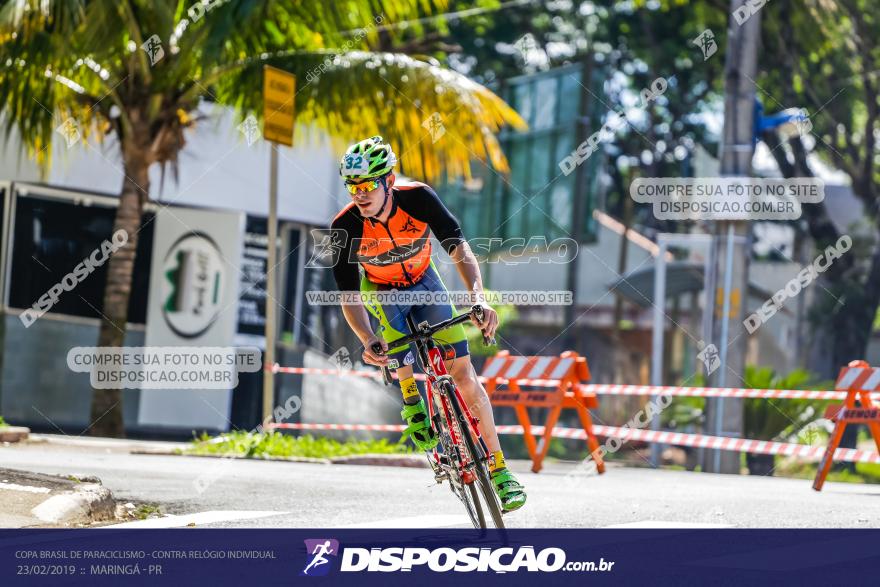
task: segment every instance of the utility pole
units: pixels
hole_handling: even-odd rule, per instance
[[[275,363],[276,317],[277,281],[275,268],[277,263],[277,203],[278,181],[278,145],[272,141],[270,145],[269,197],[269,206],[267,224],[267,262],[265,314],[265,345],[263,383],[262,414],[261,422],[266,422],[272,416],[272,408],[275,404],[274,375],[272,368]]]
[[[750,225],[748,221],[721,221],[716,223],[715,236],[717,240],[716,272],[717,280],[707,292],[706,304],[714,304],[714,326],[711,340],[705,344],[715,344],[719,350],[721,365],[711,375],[711,384],[720,387],[742,387],[749,336],[743,325],[748,293],[748,263],[750,255]],[[722,176],[747,177],[751,175],[751,163],[754,151],[755,79],[757,72],[757,54],[760,37],[760,10],[752,12],[746,0],[731,0],[725,71],[725,109],[722,141],[719,156]],[[713,435],[743,437],[743,399],[716,398],[708,402],[707,421]],[[740,470],[740,454],[735,452],[715,450],[710,454],[704,470],[711,472],[739,474]],[[740,23],[742,16],[749,15],[746,20]]]
[[[278,144],[292,146],[295,115],[294,107],[296,79],[293,74],[268,66],[264,66],[263,92],[264,104],[264,119],[263,136],[270,144],[269,201],[267,224],[267,282],[264,366],[262,404],[262,421],[265,425],[272,417],[275,400],[274,377],[276,330],[276,307],[278,295],[276,270],[277,260],[277,211],[278,189]]]

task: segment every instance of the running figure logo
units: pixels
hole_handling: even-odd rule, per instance
[[[721,359],[717,347],[713,344],[705,345],[704,341],[700,340],[698,343],[698,347],[702,349],[697,355],[697,358],[703,362],[706,368],[707,375],[711,375],[717,368],[721,366]]]
[[[315,229],[311,230],[314,241],[314,248],[312,256],[306,264],[304,268],[322,269],[328,266],[333,261],[336,256],[344,247],[347,240],[347,232],[342,229]],[[341,259],[336,259],[337,262]]]
[[[305,539],[306,553],[311,557],[308,563],[301,573],[302,576],[320,576],[327,575],[330,569],[328,555],[335,557],[338,556],[339,546],[338,540],[332,539]]]
[[[699,47],[703,54],[705,62],[708,59],[717,52],[718,46],[715,40],[714,34],[711,29],[706,29],[696,38],[691,41],[691,43]]]

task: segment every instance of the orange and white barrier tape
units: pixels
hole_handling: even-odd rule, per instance
[[[317,375],[321,376],[326,375],[359,377],[382,380],[382,376],[381,372],[377,370],[364,370],[344,369],[297,367],[281,367],[276,363],[271,370],[274,373],[305,375]],[[542,387],[555,387],[559,385],[559,379],[524,379],[517,381],[522,385],[528,385]],[[425,381],[427,377],[423,374],[417,373],[412,376],[419,381]],[[502,378],[498,378],[498,382],[505,385],[509,380]],[[480,381],[485,382],[489,379],[479,375]],[[397,379],[397,373],[392,370],[392,378]]]
[[[611,436],[625,440],[639,440],[647,442],[673,445],[761,454],[792,456],[807,460],[819,460],[826,450],[824,446],[814,446],[790,443],[722,437],[664,431],[658,431],[639,429],[627,429],[598,425],[593,425],[593,432],[598,436]],[[875,452],[855,449],[838,449],[835,454],[835,460],[858,462],[880,463],[880,454]]]
[[[345,369],[323,368],[297,367],[282,367],[275,363],[271,370],[274,373],[309,375],[324,375],[347,376],[361,377],[379,379],[383,378],[380,370],[361,370]],[[424,374],[418,374],[414,377],[424,379]],[[393,377],[397,374],[392,372]]]
[[[673,445],[761,454],[792,456],[807,460],[820,460],[825,451],[825,447],[778,442],[753,440],[684,433],[594,425],[592,430],[597,436],[618,438],[623,441],[632,440]],[[283,423],[271,424],[269,428],[303,430],[338,430],[361,431],[402,432],[406,426],[390,424],[331,424],[309,423]],[[855,449],[836,449],[834,457],[834,461],[880,463],[880,454],[875,452]],[[554,428],[552,435],[559,438],[576,439],[584,439],[586,435],[584,429],[564,428]],[[498,425],[495,430],[500,434],[523,434],[523,428],[518,425]],[[544,426],[531,426],[532,435],[541,436],[544,432]]]
[[[399,424],[338,424],[316,423],[270,423],[266,428],[304,430],[333,430],[358,431],[402,432],[407,427]]]
[[[600,395],[664,395],[690,397],[715,397],[748,398],[794,399],[831,400],[844,399],[847,391],[794,390],[735,388],[684,387],[668,386],[655,386],[604,384],[585,384],[581,386],[584,391],[590,392]]]
[[[846,396],[846,391],[789,390],[767,389],[690,387],[608,384],[582,384],[581,389],[585,392],[600,395],[625,396],[662,395],[685,397],[709,397],[831,400],[843,400]],[[271,372],[304,375],[324,375],[361,377],[381,380],[381,371],[345,370],[326,368],[281,367],[276,364]],[[559,385],[559,379],[517,379],[520,386],[555,387]],[[414,374],[417,380],[424,381],[426,377],[422,374]],[[497,378],[500,384],[507,384],[507,379]],[[872,399],[880,400],[880,393],[872,395]],[[488,379],[481,376],[480,380],[484,382]]]

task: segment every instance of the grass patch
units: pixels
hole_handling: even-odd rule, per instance
[[[159,506],[148,504],[141,504],[132,514],[132,516],[139,520],[144,520],[152,518],[161,517],[161,512]]]
[[[836,471],[832,469],[826,480],[830,482],[840,482],[870,484],[880,484],[880,465],[873,463],[855,463],[855,473],[845,470]],[[784,477],[790,477],[811,480],[815,478],[818,467],[818,463],[807,463],[791,461],[786,461],[778,466],[773,475]]]
[[[249,432],[237,431],[214,438],[204,435],[194,440],[190,448],[183,450],[181,454],[228,456],[238,456],[248,458],[287,457],[330,458],[344,456],[368,454],[412,454],[412,450],[406,443],[391,443],[387,439],[375,440],[360,440],[350,439],[343,442],[328,438],[308,435],[297,437],[276,432],[261,434]]]
[[[7,427],[8,425],[5,421],[1,415],[0,417],[0,428]]]
[[[127,521],[138,521],[163,517],[163,513],[160,506],[155,504],[141,503],[136,505],[130,502],[125,504],[117,505],[117,519]]]

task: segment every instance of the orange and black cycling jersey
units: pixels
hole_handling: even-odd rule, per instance
[[[401,287],[409,286],[419,281],[430,264],[431,252],[430,233],[434,234],[448,253],[464,240],[459,223],[429,186],[418,182],[400,182],[393,185],[390,201],[390,213],[386,222],[363,217],[354,203],[349,204],[335,218],[331,224],[331,229],[340,233],[334,240],[343,244],[342,249],[334,252],[333,271],[338,288],[342,291],[356,291],[360,289],[359,265],[364,269],[367,279],[373,283]]]

